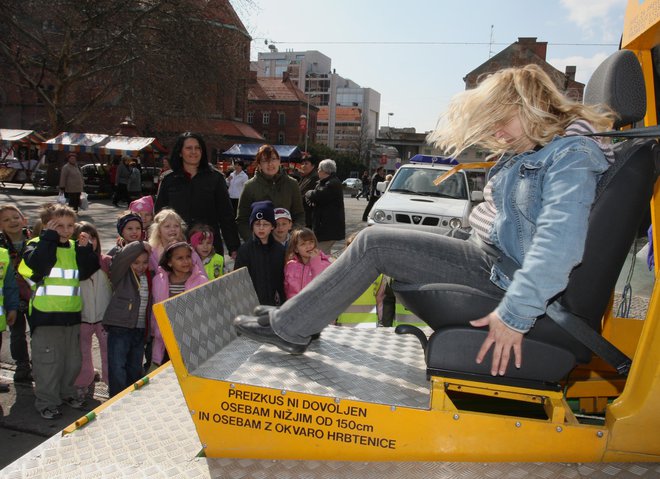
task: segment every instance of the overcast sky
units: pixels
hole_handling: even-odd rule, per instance
[[[332,66],[342,77],[351,79],[363,87],[373,88],[381,94],[381,126],[387,124],[388,113],[392,113],[390,125],[396,127],[415,127],[419,133],[431,130],[452,96],[464,88],[463,77],[488,59],[490,53],[495,54],[520,37],[535,37],[548,43],[547,60],[562,72],[566,65],[577,65],[577,81],[586,82],[594,68],[606,57],[618,48],[627,0],[407,0],[399,2],[385,2],[381,0],[251,0],[251,6],[243,0],[231,0],[252,37],[251,52],[252,60],[256,60],[258,52],[268,51],[265,40],[276,45],[279,50],[318,50],[332,59]]]

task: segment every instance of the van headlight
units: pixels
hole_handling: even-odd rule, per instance
[[[459,218],[453,217],[449,222],[449,226],[453,229],[460,228],[462,225],[461,219]]]
[[[382,210],[376,210],[373,214],[373,220],[377,223],[386,223],[391,222],[392,218],[391,214],[389,214]]]

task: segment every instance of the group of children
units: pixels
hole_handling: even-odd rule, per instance
[[[330,258],[318,248],[318,242],[314,233],[309,228],[302,228],[291,231],[293,225],[290,214],[285,208],[274,208],[272,201],[260,201],[253,204],[249,221],[253,236],[239,248],[235,264],[235,269],[246,266],[249,272],[260,304],[278,306],[296,294],[314,278],[330,265]]]
[[[31,233],[26,219],[17,207],[10,205],[0,206],[0,286],[4,295],[0,312],[0,330],[17,325],[19,316],[30,325],[32,354],[31,369],[26,344],[25,358],[17,358],[16,382],[24,376],[26,381],[34,380],[35,406],[44,419],[54,419],[61,415],[60,408],[63,403],[78,409],[85,407],[85,399],[93,395],[95,382],[102,380],[108,384],[111,397],[142,378],[146,369],[161,365],[169,359],[164,343],[150,306],[223,275],[225,267],[223,256],[215,253],[212,229],[206,225],[195,225],[186,233],[186,225],[174,210],[164,209],[154,216],[152,197],[143,197],[131,203],[128,211],[119,217],[116,224],[118,236],[116,243],[104,255],[98,231],[92,223],[77,220],[76,212],[66,206],[57,204],[45,206]],[[275,209],[270,201],[254,203],[250,220],[253,236],[238,249],[234,269],[247,266],[261,304],[279,305],[297,293],[330,264],[329,258],[320,250],[313,232],[306,228],[291,231],[293,223],[289,212],[282,208]],[[92,356],[93,336],[98,340],[102,363],[100,375],[95,371]]]

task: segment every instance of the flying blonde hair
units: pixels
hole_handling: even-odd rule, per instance
[[[471,146],[481,147],[498,156],[509,151],[518,151],[530,142],[544,147],[556,135],[563,135],[567,127],[576,120],[584,119],[598,131],[611,129],[615,115],[609,108],[603,105],[591,106],[576,102],[562,94],[545,71],[533,63],[524,67],[503,69],[485,78],[476,88],[459,93],[453,98],[447,111],[439,121],[437,129],[428,135],[427,140],[450,155],[457,156]],[[518,114],[525,136],[510,144],[495,137],[495,133],[513,119]]]

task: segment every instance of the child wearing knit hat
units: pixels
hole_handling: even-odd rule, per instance
[[[105,254],[101,256],[101,266],[104,271],[109,272],[113,257],[124,247],[128,244],[134,241],[138,241],[143,239],[143,224],[140,216],[127,210],[118,219],[116,225],[117,232],[119,236],[115,245]]]
[[[283,245],[274,239],[272,232],[276,225],[273,202],[269,201],[260,201],[252,204],[252,210],[249,221],[253,233],[251,238],[238,249],[234,270],[244,266],[248,268],[257,295],[261,304],[273,305],[277,306],[284,302],[284,256],[285,250]]]
[[[129,205],[129,210],[134,213],[138,214],[141,217],[143,226],[143,239],[148,239],[147,236],[149,229],[154,219],[154,201],[152,196],[145,196],[132,201]]]
[[[207,277],[212,280],[221,276],[224,271],[224,257],[214,251],[214,235],[209,226],[204,224],[198,224],[189,230],[189,243],[197,253],[202,261]]]

